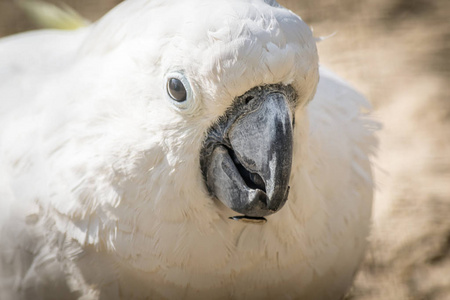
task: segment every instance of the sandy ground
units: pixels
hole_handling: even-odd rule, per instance
[[[450,79],[450,1],[446,0],[340,0],[280,0],[280,3],[299,14],[314,30],[316,36],[333,36],[319,43],[321,63],[336,71],[366,95],[374,105],[374,117],[383,123],[384,129],[379,132],[380,148],[378,157],[374,161],[377,186],[374,208],[371,242],[364,262],[347,299],[438,300],[450,299]],[[11,0],[0,0],[0,36],[35,28]],[[67,2],[88,19],[95,20],[120,1],[116,0],[91,1],[87,0],[71,0]]]

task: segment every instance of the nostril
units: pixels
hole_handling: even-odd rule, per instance
[[[247,96],[244,100],[245,104],[247,105],[250,101],[254,99],[254,97],[252,96]]]

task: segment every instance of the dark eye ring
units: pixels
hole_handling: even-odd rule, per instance
[[[167,92],[170,97],[174,100],[178,102],[182,102],[186,101],[187,97],[187,93],[186,88],[181,80],[177,78],[172,77],[167,79]]]

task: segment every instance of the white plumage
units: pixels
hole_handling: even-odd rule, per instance
[[[370,109],[365,99],[332,73],[319,67],[315,41],[308,27],[294,14],[273,1],[251,0],[190,1],[160,0],[129,0],[120,5],[95,24],[75,31],[35,31],[0,40],[0,299],[228,299],[339,299],[350,285],[364,250],[369,229],[373,187],[369,156],[375,145],[374,124],[362,115]],[[229,220],[236,214],[208,193],[199,164],[200,150],[209,128],[219,120],[236,98],[254,87],[275,83],[291,84],[297,93],[299,104],[296,109],[292,168],[288,201],[280,211],[267,217],[266,224],[251,224]],[[167,73],[180,70],[189,78],[194,98],[180,108],[167,98],[164,79]]]

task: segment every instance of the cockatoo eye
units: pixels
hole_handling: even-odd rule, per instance
[[[180,111],[189,112],[196,107],[195,103],[196,103],[193,91],[190,82],[186,76],[183,71],[174,71],[166,74],[164,78],[166,99],[174,106]]]
[[[169,78],[167,82],[167,92],[172,99],[178,102],[182,102],[186,101],[187,97],[187,92],[185,87],[183,83],[180,79],[176,78]]]

